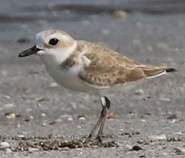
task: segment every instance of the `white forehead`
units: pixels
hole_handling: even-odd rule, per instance
[[[60,41],[64,41],[64,42],[69,40],[71,37],[67,34],[63,32],[55,30],[50,30],[46,31],[43,31],[37,34],[36,35],[36,45],[41,47],[42,46],[45,44],[48,44],[51,39],[54,38],[58,39]]]

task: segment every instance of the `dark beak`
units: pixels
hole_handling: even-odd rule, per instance
[[[35,54],[40,50],[42,49],[37,48],[36,45],[22,52],[17,56],[20,57],[24,57],[29,56]]]

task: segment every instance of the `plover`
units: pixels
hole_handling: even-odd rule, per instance
[[[104,124],[109,112],[109,110],[111,103],[106,94],[110,93],[114,93],[116,91],[121,91],[128,90],[138,82],[145,79],[157,77],[168,73],[176,71],[174,68],[170,68],[166,67],[158,66],[145,65],[134,61],[113,50],[88,42],[80,40],[73,39],[70,35],[65,32],[58,30],[48,30],[40,32],[36,36],[36,45],[20,53],[18,57],[24,57],[29,56],[34,54],[38,55],[45,66],[47,71],[56,82],[66,88],[76,91],[85,92],[91,94],[99,95],[102,107],[100,118],[87,138],[85,144],[92,140],[98,128],[100,129],[97,134],[96,139],[101,142]]]

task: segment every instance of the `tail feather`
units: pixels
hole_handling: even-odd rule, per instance
[[[174,72],[177,70],[173,68],[158,67],[152,67],[154,68],[150,67],[152,68],[143,69],[144,75],[145,73],[146,78],[153,78],[163,75],[167,73]]]
[[[172,72],[176,72],[177,70],[173,68],[167,68],[166,71],[167,73]]]

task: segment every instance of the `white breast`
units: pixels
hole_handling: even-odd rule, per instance
[[[57,83],[66,88],[76,91],[85,92],[95,94],[99,94],[99,90],[96,88],[92,87],[87,84],[82,80],[80,79],[78,75],[79,71],[77,71],[77,68],[63,69],[60,67],[46,67],[46,68],[50,75]]]

